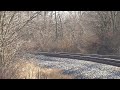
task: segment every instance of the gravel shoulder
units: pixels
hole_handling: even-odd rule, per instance
[[[36,58],[41,66],[47,67],[50,68],[56,68],[64,70],[64,74],[67,74],[72,75],[76,78],[74,79],[120,79],[120,67],[113,66],[99,63],[88,61],[74,59],[64,58],[52,57],[41,55],[25,54],[24,55],[25,57],[32,58]]]

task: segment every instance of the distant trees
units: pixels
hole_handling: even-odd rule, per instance
[[[34,36],[37,43],[39,43],[39,45],[37,44],[39,48],[40,51],[62,51],[88,53],[108,54],[117,53],[119,52],[119,44],[120,46],[119,38],[120,20],[119,13],[120,15],[119,11],[46,11],[42,11],[42,16],[38,17],[40,18],[36,20],[34,20],[34,22],[29,25],[29,31],[31,27],[34,32],[33,27],[34,27],[35,31],[33,35]]]
[[[119,34],[120,31],[119,30],[120,27],[119,26],[120,23],[119,22],[120,19],[119,14],[120,14],[119,11],[86,11],[88,12],[83,12],[82,15],[82,19],[81,19],[83,30],[84,28],[84,34],[82,36],[83,40],[82,38],[82,43],[80,44],[82,44],[85,51],[87,51],[87,53],[91,53],[106,54],[114,54],[119,52],[119,46],[120,46],[119,42],[119,38],[120,38],[118,34]]]
[[[38,37],[34,34],[36,38],[39,42],[39,50],[46,51],[62,51],[88,53],[111,54],[114,53],[118,53],[119,49],[118,50],[119,46],[119,12],[117,11],[65,11],[67,12],[61,11],[48,11],[47,13],[44,11],[42,11],[43,15],[43,17],[39,17],[39,20],[35,21],[36,23],[36,25],[32,25],[29,27],[34,26],[36,26],[33,28],[36,28],[36,32],[42,32],[38,34],[37,33]],[[39,41],[38,39],[39,36]]]
[[[101,54],[103,51],[107,51],[105,52],[110,54],[111,53],[118,53],[118,52],[117,48],[118,49],[120,44],[119,43],[119,38],[120,38],[118,34],[119,34],[119,30],[118,26],[119,24],[117,23],[117,19],[119,19],[118,16],[119,14],[118,13],[120,12],[116,11],[103,11],[105,12],[101,11],[98,11],[97,14],[99,18],[99,20],[98,18],[99,22],[100,28],[99,26],[101,33],[100,32],[98,36],[99,36],[101,40],[101,44],[100,48],[101,52],[100,50]]]

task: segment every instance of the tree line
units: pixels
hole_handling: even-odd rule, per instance
[[[81,53],[108,54],[119,54],[120,40],[120,29],[120,12],[118,11],[0,11],[0,61],[1,65],[4,65],[4,63],[14,59],[13,58],[20,53],[27,52],[41,51],[52,52],[71,52],[75,53],[77,52]]]

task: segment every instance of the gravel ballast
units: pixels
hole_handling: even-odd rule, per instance
[[[25,54],[25,57],[34,58],[36,58],[40,63],[40,65],[45,67],[52,68],[56,68],[64,70],[64,74],[67,74],[72,75],[76,78],[74,79],[120,79],[120,67],[118,67],[110,65],[103,64],[89,61],[80,60],[74,59],[64,58],[52,57],[41,55]]]

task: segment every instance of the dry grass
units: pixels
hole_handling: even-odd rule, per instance
[[[30,60],[26,60],[20,59],[18,62],[18,60],[9,65],[5,67],[1,67],[0,70],[1,71],[0,76],[1,79],[72,79],[72,76],[62,74],[62,70],[55,69],[41,68],[38,64],[37,66],[37,62],[33,61],[32,59]]]

